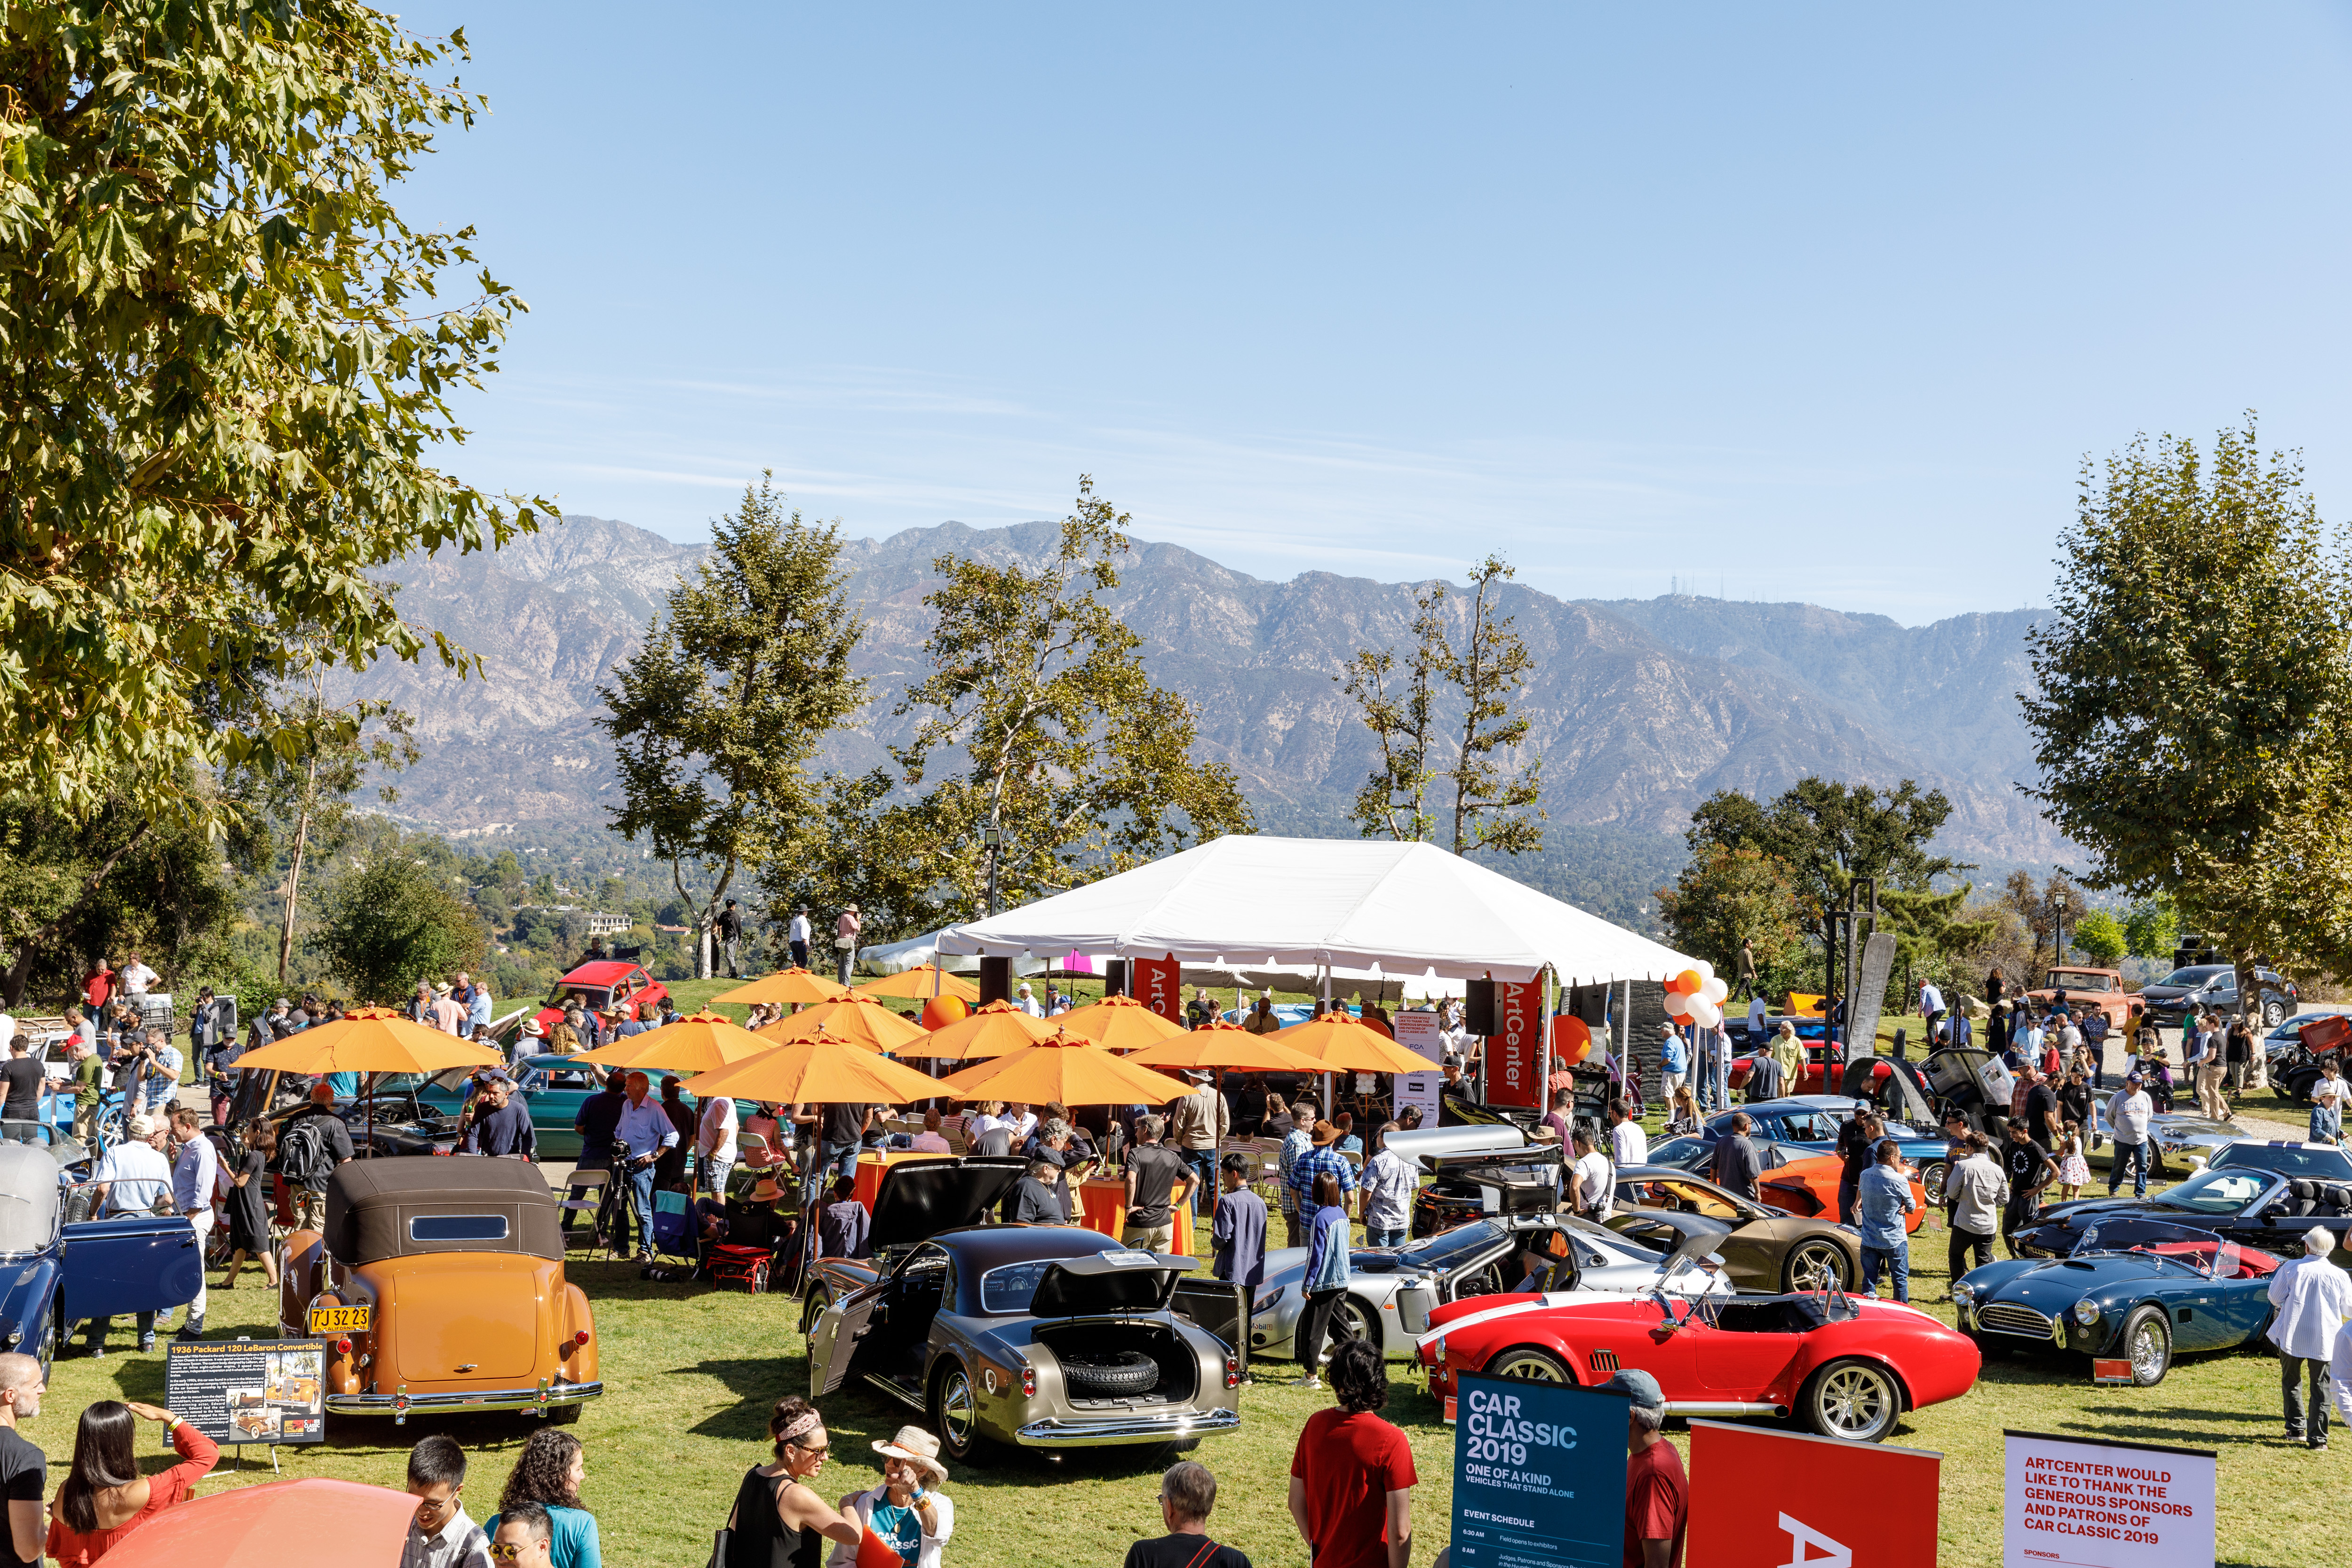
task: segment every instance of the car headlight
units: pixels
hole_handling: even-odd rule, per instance
[[[1276,1288],[1269,1293],[1256,1299],[1253,1304],[1253,1313],[1269,1309],[1276,1305],[1285,1298],[1288,1288],[1285,1286]]]
[[[2076,1302],[2073,1309],[2073,1315],[2076,1322],[2086,1328],[2097,1322],[2102,1315],[2097,1304],[2087,1298]]]
[[[1963,1280],[1953,1285],[1952,1291],[1955,1300],[1964,1302],[1972,1300],[1976,1293],[1976,1288]]]

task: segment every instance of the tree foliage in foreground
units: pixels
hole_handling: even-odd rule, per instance
[[[2169,899],[2181,921],[2232,958],[2242,995],[2257,995],[2252,971],[2258,957],[2303,973],[2352,973],[2352,599],[2343,529],[2325,524],[2303,485],[2299,458],[2262,456],[2252,421],[2218,433],[2209,458],[2188,439],[2137,440],[2097,472],[2085,463],[2074,522],[2063,537],[2053,616],[2029,636],[2036,687],[2021,698],[2041,776],[2028,792],[2095,863],[2090,886]]]
[[[822,795],[808,765],[833,730],[862,706],[866,684],[849,668],[864,624],[848,607],[839,560],[841,525],[806,523],[765,479],[746,489],[735,513],[714,523],[713,547],[693,579],[679,583],[650,626],[642,649],[616,670],[615,687],[599,689],[611,712],[598,721],[613,737],[625,801],[613,815],[614,826],[632,842],[643,838],[671,866],[673,885],[703,927],[719,911],[739,871],[814,852],[823,836]]]
[[[461,437],[447,396],[480,384],[520,300],[483,271],[456,304],[436,297],[445,276],[474,265],[469,235],[411,228],[390,193],[445,125],[469,125],[480,100],[427,79],[465,45],[408,36],[390,15],[341,0],[175,0],[170,5],[18,0],[0,11],[0,791],[82,816],[117,795],[154,814],[212,810],[219,797],[182,788],[187,767],[262,763],[299,752],[303,721],[272,704],[272,684],[308,658],[361,669],[383,651],[415,658],[425,645],[368,573],[415,550],[488,548],[536,523],[529,505],[510,511],[431,465],[433,447]],[[464,657],[436,634],[441,658]]]

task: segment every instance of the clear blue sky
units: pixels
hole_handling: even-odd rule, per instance
[[[1147,537],[1176,541],[1261,576],[1320,568],[1393,579],[1454,574],[1490,549],[1565,596],[1647,596],[1685,586],[1887,613],[1906,623],[2042,601],[2080,459],[2149,429],[2204,434],[2255,407],[2269,445],[2304,447],[2324,510],[2352,510],[2347,356],[2348,22],[2342,9],[2138,5],[1983,7],[1245,7],[440,5],[404,12],[419,31],[465,25],[492,116],[446,142],[405,200],[420,219],[476,224],[486,260],[531,303],[455,466],[473,480],[692,539],[765,466],[806,510],[870,536],[954,518],[981,527],[1061,514],[1083,469]]]

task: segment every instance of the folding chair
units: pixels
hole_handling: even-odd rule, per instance
[[[574,1170],[565,1190],[586,1189],[591,1195],[576,1198],[566,1196],[557,1205],[563,1213],[587,1215],[590,1220],[592,1243],[601,1222],[603,1207],[610,1173],[604,1169]],[[566,1232],[567,1246],[572,1233]]]
[[[693,1279],[701,1270],[702,1259],[690,1194],[669,1189],[658,1189],[654,1193],[650,1245],[657,1261],[648,1268],[659,1273],[651,1275],[669,1283]],[[682,1275],[663,1265],[661,1259],[674,1259],[687,1266]]]

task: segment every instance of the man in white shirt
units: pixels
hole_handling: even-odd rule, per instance
[[[631,1071],[625,1080],[627,1099],[621,1110],[614,1137],[627,1148],[620,1173],[628,1184],[630,1203],[636,1223],[637,1256],[640,1262],[652,1261],[651,1232],[655,1166],[663,1150],[675,1147],[679,1141],[678,1131],[658,1101],[649,1100],[650,1079],[645,1072]]]
[[[1595,1223],[1604,1223],[1612,1212],[1614,1170],[1607,1156],[1597,1151],[1595,1135],[1589,1127],[1580,1127],[1574,1134],[1574,1205],[1576,1213]]]
[[[192,1107],[174,1107],[169,1118],[173,1134],[180,1145],[173,1165],[173,1191],[175,1208],[190,1221],[198,1237],[198,1252],[201,1257],[215,1219],[213,1205],[218,1173],[217,1157],[211,1141],[202,1134],[200,1114]],[[203,1338],[207,1303],[206,1285],[200,1272],[197,1290],[177,1338],[184,1342]]]
[[[1759,992],[1750,997],[1746,1022],[1748,1043],[1751,1046],[1760,1046],[1766,1037],[1768,1011],[1763,995]]]
[[[437,1434],[425,1437],[413,1448],[407,1466],[408,1492],[420,1500],[405,1534],[398,1568],[492,1568],[488,1535],[468,1516],[460,1500],[467,1469],[465,1454],[454,1438]]]
[[[1926,1022],[1923,1033],[1931,1048],[1937,1040],[1938,1026],[1945,1011],[1945,1004],[1938,988],[1930,981],[1924,979],[1920,983],[1920,1012]]]
[[[1419,1182],[1413,1163],[1388,1148],[1384,1140],[1399,1129],[1391,1121],[1379,1130],[1382,1146],[1363,1167],[1360,1184],[1368,1247],[1402,1247],[1408,1238],[1411,1205]]]
[[[812,930],[807,905],[800,905],[788,923],[788,943],[792,967],[803,969],[807,968],[808,953]]]
[[[1649,1163],[1646,1134],[1639,1121],[1634,1118],[1633,1109],[1629,1101],[1622,1099],[1612,1102],[1608,1110],[1611,1155],[1615,1164],[1621,1167],[1643,1165]]]
[[[95,1213],[103,1215],[152,1213],[170,1197],[173,1178],[173,1165],[161,1148],[166,1131],[163,1124],[142,1114],[130,1118],[124,1140],[107,1152],[91,1173],[91,1191]],[[101,1358],[111,1318],[91,1317],[85,1338],[89,1355]],[[136,1314],[141,1351],[153,1350],[155,1312],[149,1310]]]
[[[2128,1075],[2125,1087],[2109,1099],[2106,1109],[2110,1133],[2116,1142],[2110,1163],[2110,1195],[2118,1192],[2127,1164],[2134,1168],[2136,1199],[2146,1199],[2150,1152],[2147,1138],[2154,1109],[2152,1100],[2145,1091],[2143,1075],[2136,1071]]]
[[[115,977],[125,997],[143,996],[161,977],[134,953],[130,955]]]
[[[1034,997],[1030,984],[1024,982],[1018,986],[1015,1001],[1020,1010],[1033,1017],[1044,1017],[1044,1009]]]
[[[2347,1317],[2352,1315],[2352,1277],[2331,1261],[2336,1239],[2325,1226],[2313,1226],[2303,1238],[2305,1256],[2283,1265],[2272,1276],[2267,1294],[2275,1314],[2266,1335],[2279,1352],[2286,1437],[2305,1439],[2313,1450],[2327,1447],[2329,1361]],[[2306,1436],[2304,1390],[2298,1384],[2300,1373],[2307,1377],[2310,1406]]]
[[[736,1158],[739,1131],[738,1110],[732,1098],[725,1095],[701,1096],[696,1146],[698,1185],[705,1186],[717,1197],[724,1201],[728,1177]]]

